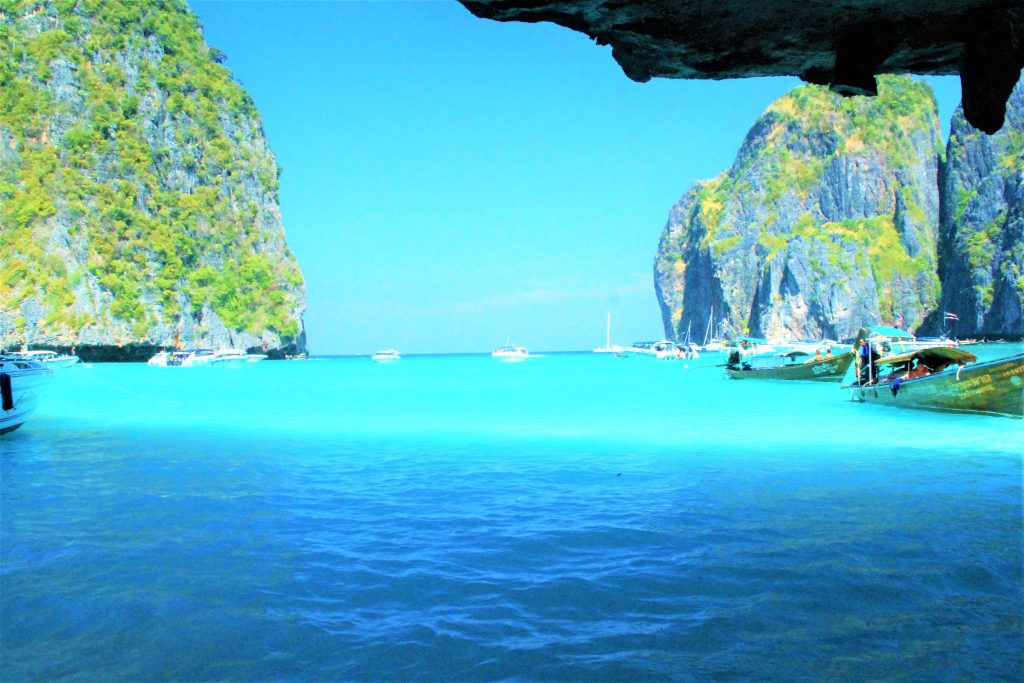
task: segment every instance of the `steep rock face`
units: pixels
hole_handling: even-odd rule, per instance
[[[1008,105],[1006,126],[993,136],[984,135],[966,122],[960,109],[954,114],[941,181],[942,203],[940,230],[940,273],[943,283],[942,309],[958,314],[959,321],[949,326],[959,336],[977,335],[1024,336],[1024,81],[1014,89]],[[941,317],[931,327],[942,324]]]
[[[205,44],[197,21],[181,0],[57,0],[20,3],[0,16],[0,347],[33,344],[101,349],[200,344],[265,348],[274,353],[302,351],[306,345],[301,316],[305,304],[304,281],[286,242],[278,205],[278,170],[252,100],[221,64],[225,55]]]
[[[936,262],[936,228],[938,217],[937,171],[940,142],[936,105],[929,86],[906,77],[883,77],[877,99],[843,99],[819,86],[803,86],[774,102],[750,130],[731,168],[713,180],[697,183],[672,210],[661,238],[655,265],[655,283],[667,337],[680,338],[689,327],[693,336],[702,336],[713,310],[713,325],[722,331],[776,337],[851,337],[862,324],[890,321],[901,314],[908,326],[916,326],[937,306],[940,293]]]

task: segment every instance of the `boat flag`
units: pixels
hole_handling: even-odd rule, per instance
[[[957,314],[953,312],[944,312],[944,318],[945,320],[949,320],[958,321],[959,319]]]

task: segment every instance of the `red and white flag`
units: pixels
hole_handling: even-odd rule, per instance
[[[950,312],[944,312],[944,318],[945,320],[949,320],[958,321],[959,319],[956,313]]]

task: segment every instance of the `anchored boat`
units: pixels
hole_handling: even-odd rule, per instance
[[[865,382],[849,385],[852,400],[901,407],[953,412],[976,413],[1024,418],[1024,353],[979,363],[975,355],[962,349],[947,347],[934,347],[881,358],[873,363],[875,374]]]
[[[759,379],[840,382],[854,361],[856,355],[851,351],[836,356],[816,358],[805,351],[798,350],[780,354],[744,357],[739,351],[734,350],[730,353],[726,368],[727,375],[733,379]]]
[[[388,363],[400,360],[401,357],[398,351],[394,349],[385,349],[379,351],[371,356],[372,360],[379,363]]]
[[[54,370],[40,362],[8,357],[0,357],[0,434],[13,431],[20,427],[35,410],[40,396],[45,387],[54,376]]]
[[[524,360],[530,357],[529,351],[525,347],[517,346],[513,344],[508,344],[492,351],[492,357],[497,358],[505,362],[516,362]]]
[[[75,355],[63,354],[48,350],[24,350],[19,352],[12,352],[6,355],[11,358],[42,363],[50,367],[65,368],[76,364],[80,361],[79,357]]]

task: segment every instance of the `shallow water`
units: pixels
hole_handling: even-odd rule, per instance
[[[1021,679],[1024,675],[1024,531],[1022,493],[1024,422],[1005,418],[931,413],[852,403],[837,385],[729,381],[705,359],[684,363],[554,354],[508,365],[484,356],[408,357],[390,366],[352,358],[257,364],[238,369],[96,365],[61,371],[31,422],[0,440],[0,656],[4,679],[555,679],[592,680]],[[991,357],[1022,351],[1020,345],[987,345],[978,354]]]

